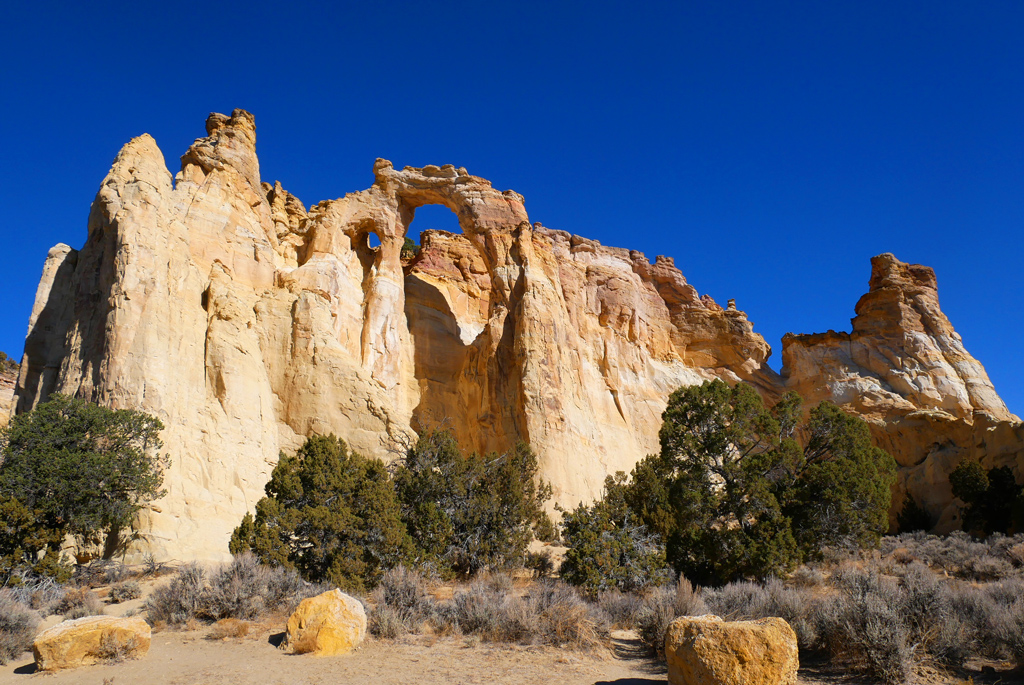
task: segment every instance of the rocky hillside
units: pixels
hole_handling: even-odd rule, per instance
[[[782,377],[765,365],[771,349],[732,302],[724,308],[689,284],[670,258],[646,256],[529,222],[522,196],[453,166],[396,169],[386,160],[376,160],[372,187],[309,207],[260,175],[252,114],[210,115],[206,134],[181,157],[181,171],[172,176],[151,136],[136,137],[120,151],[93,204],[84,248],[54,247],[47,257],[30,324],[15,410],[24,411],[58,390],[117,407],[137,407],[161,417],[172,463],[167,493],[143,522],[155,553],[176,558],[223,558],[229,532],[258,498],[280,451],[294,449],[309,434],[335,432],[364,453],[389,458],[426,426],[449,425],[472,450],[501,450],[524,438],[540,455],[542,472],[563,506],[595,497],[607,473],[627,469],[656,447],[661,412],[672,389],[712,378],[750,382],[770,400],[793,387],[813,400],[831,398],[872,421],[877,435],[905,466],[901,483],[948,525],[953,512],[944,475],[963,452],[1021,465],[1022,430],[939,309],[933,272],[886,255],[875,258],[870,290],[858,305],[853,333],[787,337]],[[402,260],[401,249],[418,206],[442,204],[458,215],[462,235],[426,230],[417,256]]]

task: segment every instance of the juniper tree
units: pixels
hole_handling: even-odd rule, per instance
[[[49,539],[45,546],[53,551],[68,533],[84,543],[97,543],[105,539],[104,556],[108,558],[116,552],[123,541],[121,533],[131,526],[138,511],[151,501],[165,495],[161,487],[168,457],[159,453],[162,445],[159,435],[164,426],[158,419],[140,411],[124,409],[115,410],[56,393],[31,411],[15,416],[0,435],[3,459],[0,469],[0,497],[12,511],[19,510],[17,532],[8,527],[3,533],[5,547],[42,550],[33,540]]]
[[[412,543],[401,519],[398,502],[386,467],[382,461],[364,457],[350,450],[343,441],[332,435],[310,437],[294,456],[282,455],[265,488],[266,494],[257,504],[255,517],[247,513],[232,535],[229,548],[233,554],[251,550],[264,562],[295,569],[308,580],[316,582],[326,581],[357,591],[373,585],[386,570],[411,560]]]
[[[395,487],[402,507],[402,516],[417,547],[420,564],[435,566],[439,572],[469,575],[485,568],[502,568],[522,565],[528,545],[534,536],[551,537],[554,529],[543,508],[544,503],[551,495],[551,487],[537,480],[538,458],[524,442],[503,453],[464,454],[449,431],[426,431],[409,450],[394,474]]]

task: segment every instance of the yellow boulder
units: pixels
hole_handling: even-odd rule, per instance
[[[339,590],[334,590],[303,600],[288,621],[286,637],[282,647],[296,654],[310,653],[316,656],[333,656],[347,653],[360,644],[365,637],[367,622],[365,610],[359,601]]]
[[[668,678],[670,685],[796,685],[799,664],[796,634],[785,620],[775,617],[752,621],[725,622],[719,616],[709,616],[685,617],[674,620],[667,630],[665,648],[669,671]]]
[[[126,618],[110,616],[91,616],[72,620],[64,621],[40,633],[33,642],[33,649],[37,670],[52,671],[82,666],[105,661],[140,658],[147,653],[151,643],[151,631],[149,626],[142,618],[134,617]]]

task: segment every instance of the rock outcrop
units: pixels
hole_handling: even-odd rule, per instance
[[[980,460],[987,468],[1010,465],[1020,480],[1024,473],[1024,426],[999,397],[981,363],[973,359],[939,306],[936,275],[931,268],[903,263],[890,253],[873,257],[869,290],[856,305],[851,333],[830,331],[820,334],[784,336],[782,356],[786,388],[800,392],[809,406],[826,399],[869,421],[876,444],[892,453],[901,468],[893,515],[909,495],[930,513],[941,531],[958,528],[957,511],[948,481],[948,474],[964,457]]]
[[[367,620],[364,608],[358,600],[336,589],[303,600],[288,620],[286,636],[281,648],[296,654],[311,654],[315,656],[338,656],[350,652],[364,640],[367,627]]]
[[[142,515],[143,545],[159,557],[223,559],[231,530],[259,498],[281,451],[294,451],[309,434],[336,433],[362,453],[389,459],[425,427],[448,425],[468,450],[503,451],[522,438],[538,453],[542,477],[554,486],[555,502],[568,507],[599,495],[605,475],[630,468],[656,447],[661,412],[672,389],[714,378],[753,383],[770,402],[788,388],[837,401],[875,422],[876,432],[910,469],[902,487],[939,480],[931,461],[904,447],[953,423],[969,433],[991,419],[1010,442],[1018,430],[976,361],[968,355],[938,307],[932,272],[881,256],[851,334],[787,338],[785,380],[765,365],[772,350],[732,300],[725,309],[688,283],[672,259],[613,247],[530,222],[522,197],[452,165],[397,169],[377,159],[371,188],[307,207],[280,184],[262,181],[252,114],[238,109],[230,116],[211,114],[206,133],[181,157],[181,170],[172,177],[153,138],[143,134],[122,148],[93,203],[86,242],[79,251],[60,244],[48,254],[32,313],[15,399],[15,411],[26,411],[57,391],[112,406],[142,409],[161,418],[171,465],[164,482],[169,494]],[[424,230],[418,255],[403,259],[402,247],[419,206],[441,204],[457,215],[462,234]]]
[[[671,623],[666,631],[665,649],[669,685],[796,685],[799,665],[797,639],[794,631],[785,620],[776,617],[750,621],[725,622],[717,616],[706,615],[697,617],[681,617]]]
[[[669,257],[647,260],[643,255],[530,223],[521,196],[453,166],[396,169],[386,160],[376,160],[372,187],[306,208],[279,184],[262,183],[256,154],[254,119],[238,109],[230,116],[211,114],[206,133],[182,157],[181,172],[172,177],[153,138],[143,134],[121,149],[92,206],[87,242],[80,251],[59,244],[47,258],[31,319],[15,409],[24,412],[57,391],[116,407],[135,407],[160,417],[171,464],[164,483],[169,492],[140,521],[148,546],[161,557],[218,559],[225,557],[230,531],[256,503],[281,450],[294,450],[308,434],[334,432],[363,453],[386,458],[424,427],[448,423],[469,450],[504,450],[523,438],[539,453],[542,476],[554,485],[556,502],[569,506],[598,495],[607,473],[627,469],[656,446],[661,413],[673,388],[711,378],[750,381],[771,395],[779,382],[765,362],[771,350],[736,307],[724,309],[691,287]],[[457,214],[463,235],[426,231],[417,257],[403,262],[400,252],[418,206],[441,204]]]
[[[110,660],[133,659],[142,657],[148,652],[151,641],[151,630],[146,621],[139,617],[91,616],[62,622],[38,634],[33,643],[36,668],[41,671],[52,671],[74,668]]]
[[[0,366],[0,429],[4,428],[8,423],[14,407],[14,393],[18,376],[18,371],[17,366]]]

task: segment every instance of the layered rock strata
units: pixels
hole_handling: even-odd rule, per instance
[[[153,138],[143,134],[121,149],[93,204],[85,244],[80,251],[60,244],[48,254],[33,310],[16,396],[16,412],[30,409],[56,391],[109,405],[142,409],[161,418],[171,463],[165,482],[168,492],[140,521],[148,547],[162,558],[225,558],[230,531],[258,499],[281,450],[294,450],[308,434],[334,432],[365,454],[390,458],[424,428],[448,424],[468,449],[503,450],[523,438],[539,453],[542,476],[553,484],[557,503],[570,506],[599,494],[606,473],[627,469],[656,447],[661,412],[672,389],[711,378],[751,382],[772,398],[782,383],[765,363],[771,349],[734,306],[724,309],[689,285],[672,260],[608,246],[529,222],[523,197],[453,166],[396,169],[386,160],[376,160],[373,186],[308,208],[278,183],[263,183],[255,150],[255,122],[249,113],[238,109],[230,115],[212,114],[202,137],[181,157],[181,170],[172,177]],[[457,214],[462,235],[427,230],[417,257],[403,263],[400,251],[418,207],[439,203]]]
[[[820,334],[784,336],[782,375],[788,388],[799,392],[810,406],[826,399],[869,421],[876,444],[893,454],[901,468],[893,515],[909,494],[932,515],[941,531],[958,527],[956,506],[948,482],[948,474],[963,457],[980,460],[987,468],[1008,465],[1024,480],[1024,427],[999,397],[982,365],[967,352],[961,339],[939,307],[936,275],[931,268],[903,263],[890,253],[873,257],[869,291],[857,303],[850,333],[830,331]]]
[[[17,381],[18,371],[16,367],[0,370],[0,429],[4,428],[8,423],[14,407],[14,393]]]
[[[769,402],[793,388],[813,403],[827,398],[870,421],[876,438],[902,465],[897,507],[908,491],[948,528],[956,522],[946,474],[964,455],[1020,470],[1024,432],[939,308],[934,272],[884,254],[874,259],[869,293],[858,303],[852,332],[786,337],[781,377],[766,365],[771,349],[731,299],[725,309],[689,284],[672,259],[609,246],[529,221],[523,197],[451,165],[398,169],[377,159],[372,187],[311,206],[260,176],[253,115],[237,109],[229,116],[214,113],[172,177],[153,138],[143,134],[122,148],[94,201],[82,250],[58,244],[48,254],[34,305],[13,410],[27,411],[57,391],[109,405],[142,409],[161,418],[171,463],[165,482],[168,492],[140,520],[146,548],[167,559],[223,559],[230,531],[256,503],[281,450],[295,450],[308,435],[336,433],[364,454],[390,459],[424,429],[447,425],[469,450],[501,451],[524,439],[539,454],[542,477],[553,484],[556,502],[567,507],[599,495],[606,474],[629,468],[656,448],[661,413],[672,389],[714,378],[754,384]],[[403,260],[402,247],[419,206],[441,204],[457,215],[462,234],[424,230],[416,257]]]

